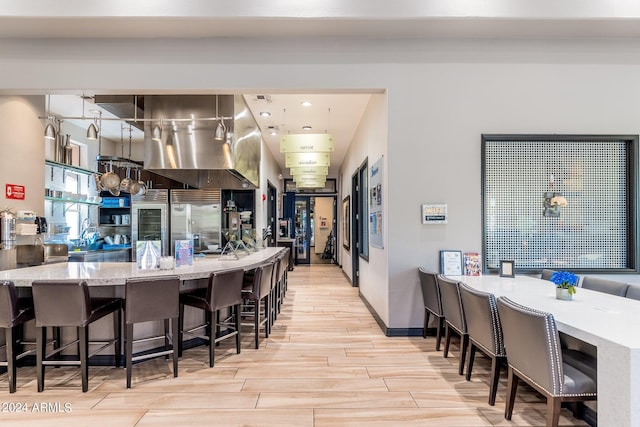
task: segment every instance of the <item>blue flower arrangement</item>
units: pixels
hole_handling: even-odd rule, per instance
[[[576,292],[575,288],[578,282],[579,278],[578,276],[570,272],[566,271],[555,271],[549,280],[555,284],[557,288],[568,289],[569,294],[575,294]]]

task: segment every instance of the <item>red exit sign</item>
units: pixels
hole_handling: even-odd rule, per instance
[[[11,184],[6,184],[5,190],[5,194],[7,199],[11,199],[24,200],[25,198],[25,187],[21,185]]]

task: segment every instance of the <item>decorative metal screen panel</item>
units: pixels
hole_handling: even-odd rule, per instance
[[[638,138],[616,137],[578,137],[548,136],[534,137],[483,136],[483,167],[484,255],[485,269],[497,269],[500,260],[514,260],[517,270],[565,269],[580,270],[618,270],[634,268],[634,229],[632,153]]]

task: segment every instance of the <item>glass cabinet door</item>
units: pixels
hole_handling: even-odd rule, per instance
[[[154,208],[140,208],[138,211],[138,229],[137,240],[161,240],[162,224],[162,210]]]

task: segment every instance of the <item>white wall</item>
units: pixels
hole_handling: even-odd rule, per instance
[[[342,172],[341,188],[344,195],[350,188],[351,174],[366,156],[371,164],[385,154],[385,250],[371,248],[369,262],[361,262],[361,291],[387,325],[392,328],[421,327],[422,317],[416,267],[421,266],[437,270],[439,249],[481,250],[480,138],[482,133],[640,133],[640,40],[542,41],[433,41],[401,40],[350,41],[341,39],[303,40],[113,40],[82,41],[64,40],[0,40],[1,94],[79,89],[83,90],[157,92],[189,93],[210,89],[254,93],[258,90],[291,91],[338,91],[352,90],[379,94],[386,91],[387,97],[376,95],[369,106],[372,118],[380,115],[374,111],[388,110],[388,122],[383,125],[363,122]],[[448,203],[449,224],[441,226],[421,225],[419,211],[421,203]],[[350,274],[350,260],[343,252],[342,265]],[[6,172],[0,169],[0,179],[7,181]]]
[[[32,210],[38,215],[43,215],[44,199],[44,124],[38,117],[44,114],[44,97],[34,96],[25,97],[9,96],[0,98],[0,190],[2,194],[0,198],[0,211],[8,207],[15,210]],[[13,184],[25,186],[25,200],[6,199],[5,184]]]
[[[268,197],[267,183],[270,182],[277,190],[276,200],[281,200],[282,187],[283,181],[278,178],[282,172],[272,154],[263,140],[261,140],[260,182],[260,188],[256,190],[256,198],[255,202],[256,208],[256,231],[258,240],[262,238],[262,229],[268,225],[267,200],[262,198],[263,194]],[[280,210],[276,214],[276,221],[280,214]],[[282,203],[277,203],[277,209]],[[277,230],[272,230],[273,233],[277,233]]]
[[[391,243],[388,239],[389,224],[391,220],[388,202],[389,198],[389,174],[387,170],[387,148],[388,144],[387,109],[386,94],[376,94],[371,97],[360,122],[341,168],[341,190],[342,198],[349,194],[352,213],[356,202],[351,192],[352,177],[359,169],[366,159],[369,167],[384,155],[383,170],[383,209],[384,249],[369,247],[369,256],[368,261],[360,257],[359,264],[360,273],[359,278],[360,293],[374,309],[382,321],[388,325],[390,320],[389,299],[390,285],[388,279],[388,254]],[[340,245],[342,252],[342,267],[348,277],[352,280],[352,256],[358,256],[358,249],[351,244],[349,251]],[[365,226],[368,226],[368,218],[364,218]],[[342,242],[342,238],[340,234],[337,241]]]

